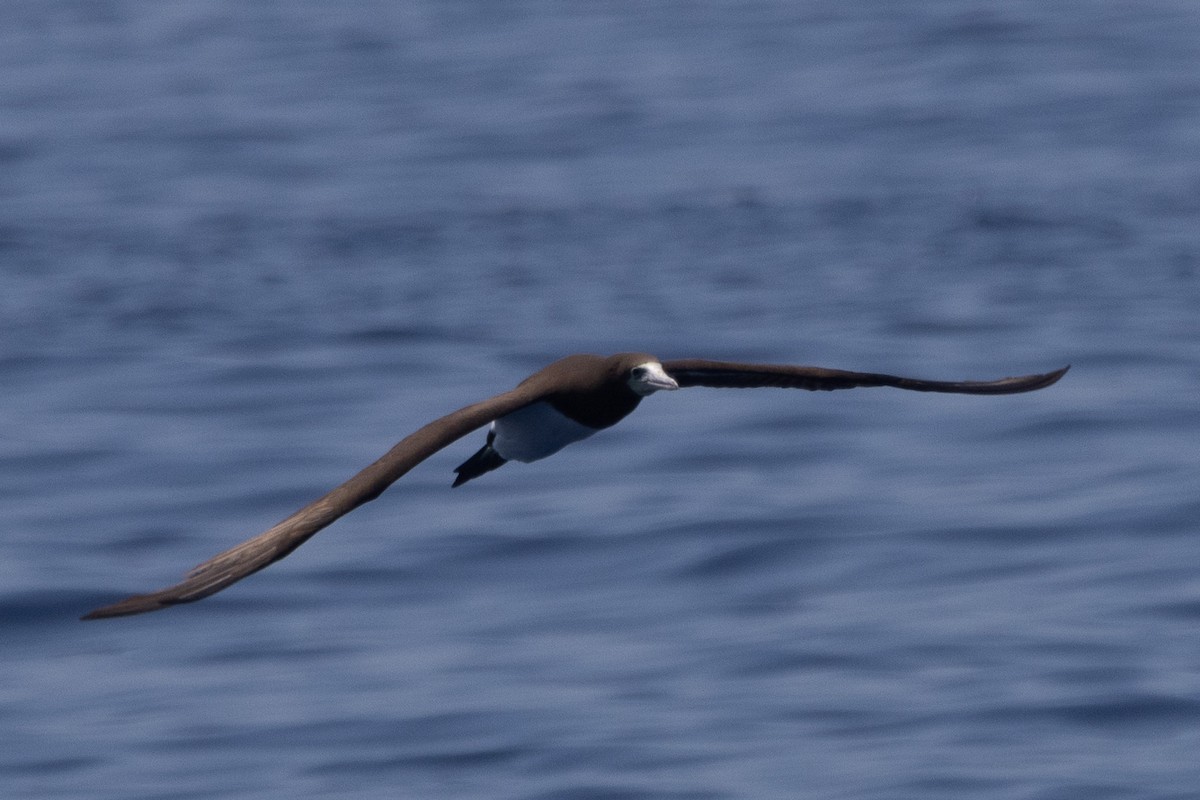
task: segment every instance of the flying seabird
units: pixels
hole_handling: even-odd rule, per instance
[[[136,595],[86,614],[82,619],[95,619],[143,613],[205,598],[284,557],[330,523],[376,497],[415,466],[458,439],[490,423],[485,445],[456,469],[455,487],[513,460],[531,463],[615,424],[632,412],[643,398],[655,392],[697,386],[725,388],[769,387],[817,390],[886,386],[915,391],[989,395],[1020,393],[1044,388],[1057,382],[1069,367],[1046,373],[984,381],[935,381],[807,366],[740,363],[693,359],[663,361],[644,353],[623,353],[610,356],[581,354],[564,357],[525,379],[514,389],[454,411],[418,429],[349,480],[262,533],[198,565],[178,584],[152,593]]]

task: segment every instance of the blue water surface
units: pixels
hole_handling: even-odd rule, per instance
[[[1157,800],[1200,797],[1200,5],[1179,1],[650,3],[7,0],[0,8],[0,788],[3,798],[150,800],[154,798],[813,799]],[[991,378],[1074,365],[1061,384],[1033,395],[970,397],[874,390],[828,393],[696,390],[652,397],[625,423],[536,465],[512,465],[451,492],[452,468],[481,444],[482,432],[445,450],[282,562],[206,602],[142,617],[81,624],[88,608],[175,581],[189,566],[267,527],[351,475],[421,423],[497,392],[565,353],[634,350],[662,355],[807,363],[936,378]]]

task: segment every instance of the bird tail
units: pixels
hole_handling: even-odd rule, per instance
[[[456,477],[451,487],[457,487],[485,473],[497,469],[508,461],[491,446],[495,436],[494,432],[489,431],[486,444],[478,451],[454,470]]]

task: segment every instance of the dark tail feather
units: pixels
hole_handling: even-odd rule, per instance
[[[497,469],[507,461],[491,446],[495,433],[489,432],[487,443],[477,452],[453,471],[457,474],[451,488],[457,487],[485,473]]]

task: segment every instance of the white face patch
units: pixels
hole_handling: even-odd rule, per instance
[[[679,388],[677,382],[667,374],[660,363],[651,361],[641,364],[632,368],[627,382],[630,388],[640,396],[647,396],[659,390],[674,390]]]

